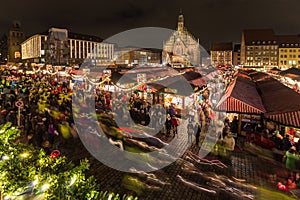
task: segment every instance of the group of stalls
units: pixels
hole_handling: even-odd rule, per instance
[[[238,134],[246,136],[246,132],[243,128],[248,123],[254,129],[259,123],[270,130],[270,131],[279,130],[283,136],[291,126],[295,129],[300,128],[300,94],[287,87],[269,75],[265,73],[252,70],[245,71],[239,71],[234,80],[228,88],[216,107],[216,110],[222,110],[228,113],[229,118],[233,118],[234,115],[238,116],[239,122]]]
[[[114,92],[118,92],[135,93],[146,101],[151,104],[159,104],[167,106],[173,105],[179,115],[184,108],[186,108],[194,102],[205,88],[206,84],[201,74],[193,69],[182,71],[178,71],[174,69],[158,67],[141,67],[128,70],[128,69],[111,70],[108,76],[103,72],[98,72],[101,77],[99,84],[103,90],[113,93]],[[92,72],[87,75],[91,76]],[[89,77],[90,80],[93,77]]]
[[[282,72],[278,73],[278,77],[279,77],[281,81],[289,87],[299,92],[300,90],[300,69],[298,68],[291,68],[284,71],[280,71]]]
[[[166,106],[173,105],[179,116],[183,109],[188,107],[193,104],[195,100],[199,99],[199,96],[204,89],[206,84],[201,74],[193,70],[181,71],[177,71],[173,69],[163,68],[141,68],[139,69],[131,70],[122,72],[118,72],[120,78],[116,80],[118,87],[127,88],[132,88],[131,91],[137,93],[141,97],[151,104],[160,104]]]

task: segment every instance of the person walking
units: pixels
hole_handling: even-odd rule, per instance
[[[165,121],[166,129],[166,136],[169,137],[170,135],[171,130],[172,126],[172,123],[171,118],[169,114],[167,114],[166,123]]]
[[[196,132],[195,139],[196,139],[195,143],[196,141],[196,146],[200,145],[199,144],[200,135],[201,131],[201,125],[198,121],[196,124],[196,129],[197,127]]]
[[[173,115],[171,121],[173,133],[173,136],[174,138],[176,133],[177,135],[177,126],[179,125],[178,120],[175,116],[176,115]]]
[[[188,143],[191,144],[192,144],[192,137],[194,133],[194,126],[191,120],[189,120],[189,122],[187,126],[188,139]]]

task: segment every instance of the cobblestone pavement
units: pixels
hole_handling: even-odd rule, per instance
[[[192,160],[189,152],[196,154],[199,152],[199,147],[192,145],[182,157],[172,164],[162,169],[151,173],[161,181],[168,184],[163,185],[151,184],[145,177],[134,174],[126,173],[118,171],[106,166],[92,157],[79,140],[75,141],[69,141],[62,146],[62,150],[68,158],[76,163],[81,159],[87,157],[91,164],[89,175],[94,175],[103,191],[109,191],[121,194],[131,194],[139,197],[139,199],[147,200],[160,199],[172,200],[185,199],[190,200],[220,199],[224,200],[241,199],[251,199],[252,194],[256,200],[259,191],[241,184],[237,185],[235,181],[230,181],[234,178],[243,179],[243,184],[251,184],[258,187],[268,185],[276,192],[276,182],[278,178],[276,171],[278,167],[283,167],[280,165],[249,154],[243,151],[235,152],[228,158],[221,158],[210,153],[205,159],[212,160],[220,160],[228,166],[228,168],[224,168],[213,165],[206,164]],[[142,185],[138,185],[131,184],[126,181],[129,176],[147,184]],[[216,187],[216,184],[220,184],[216,180],[211,181],[214,176],[216,179],[226,183],[227,189],[220,187]],[[187,137],[176,143],[177,147],[180,148],[187,143]],[[183,170],[184,166],[192,163],[194,168]],[[161,138],[166,141],[171,140],[171,138]],[[242,193],[248,194],[249,196],[237,195]],[[194,173],[192,169],[196,169],[198,173]],[[188,185],[193,182],[196,185]],[[183,180],[188,181],[187,185]],[[182,129],[180,134],[183,134]]]

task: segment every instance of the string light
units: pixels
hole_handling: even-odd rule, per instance
[[[25,158],[29,156],[29,153],[25,152],[26,153],[22,153],[20,156],[23,158]]]
[[[78,176],[74,175],[71,180],[69,186],[73,185],[76,181],[77,177]]]
[[[45,191],[50,188],[50,185],[47,183],[46,183],[42,186],[41,190],[42,188],[42,191]]]
[[[36,178],[32,183],[33,186],[37,185],[38,181],[38,176],[36,176]]]
[[[111,193],[108,198],[108,200],[111,200],[113,196]]]
[[[2,157],[2,160],[8,160],[9,158],[9,157],[5,155],[5,156]]]

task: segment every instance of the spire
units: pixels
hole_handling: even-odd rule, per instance
[[[184,30],[184,18],[181,8],[179,14],[178,19],[178,23],[177,30],[181,32],[185,31]]]

